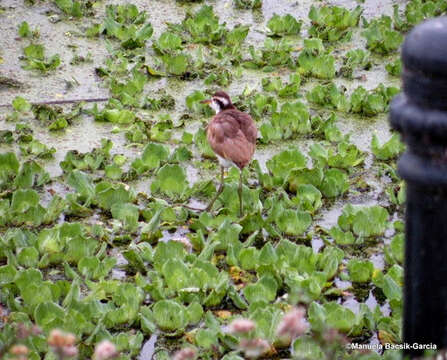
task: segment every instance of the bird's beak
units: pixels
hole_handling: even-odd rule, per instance
[[[208,99],[200,101],[200,103],[205,104],[209,104],[207,105],[211,104],[212,100],[211,99]]]

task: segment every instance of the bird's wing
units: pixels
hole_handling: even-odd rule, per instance
[[[253,129],[248,133],[249,140],[247,137],[242,126],[240,121],[230,114],[226,114],[222,112],[215,117],[208,126],[207,133],[207,139],[215,153],[224,158],[233,161],[238,167],[243,168],[249,163],[255,150],[256,134],[256,129],[253,124],[254,132]]]
[[[254,144],[256,144],[257,134],[257,130],[254,122],[250,115],[246,113],[236,110],[228,110],[226,113],[231,116],[235,117],[238,121],[240,125],[241,129],[245,136],[248,141]]]

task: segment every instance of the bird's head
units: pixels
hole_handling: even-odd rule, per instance
[[[230,109],[234,107],[228,94],[222,91],[218,91],[211,97],[213,98],[201,101],[201,103],[207,104],[209,105],[215,110],[216,114],[224,110]]]

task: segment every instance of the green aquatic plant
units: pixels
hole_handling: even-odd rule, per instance
[[[103,32],[109,37],[117,38],[121,43],[122,48],[127,49],[132,49],[144,47],[146,41],[153,35],[153,26],[149,23],[145,23],[147,15],[145,11],[140,12],[136,6],[132,4],[128,4],[124,5],[107,5],[106,10],[106,15],[103,27]]]
[[[170,53],[177,50],[181,50],[183,49],[181,37],[176,34],[169,31],[165,31],[167,32],[162,33],[158,39],[158,40],[154,41],[152,47],[153,45],[154,51],[155,50],[161,54],[163,54]]]
[[[291,42],[285,39],[281,39],[280,41],[276,41],[270,38],[265,38],[264,45],[260,50],[255,49],[255,47],[251,45],[249,47],[250,60],[244,61],[242,65],[247,68],[254,69],[263,69],[263,71],[268,72],[273,71],[274,67],[279,65],[292,67],[294,62],[291,56],[291,53],[293,49]]]
[[[323,79],[331,79],[335,77],[335,58],[326,51],[322,42],[321,39],[313,38],[304,40],[304,47],[297,59],[297,62],[299,66],[298,72],[308,76],[312,76]]]
[[[397,30],[402,31],[409,31],[412,27],[425,20],[434,17],[442,15],[447,9],[447,5],[445,2],[437,0],[430,1],[412,0],[406,4],[402,17],[399,13],[399,9],[397,5],[393,5],[393,18],[394,26]]]
[[[159,167],[162,162],[167,160],[169,156],[169,149],[164,145],[151,142],[146,145],[143,152],[141,158],[136,158],[132,163],[132,168],[136,170],[138,174],[140,174],[146,171],[156,169]]]
[[[234,5],[236,8],[247,9],[258,9],[262,7],[263,1],[261,0],[234,0]]]
[[[288,139],[296,137],[299,134],[308,134],[311,130],[311,124],[309,111],[303,103],[298,101],[294,103],[285,103],[281,108],[281,110],[273,113],[270,121],[265,121],[259,128],[262,137],[262,141],[266,143],[282,139]]]
[[[353,50],[349,50],[343,58],[343,64],[340,70],[341,75],[352,80],[354,71],[358,69],[364,70],[368,70],[372,67],[372,63],[370,57],[370,53],[361,49],[357,49]]]
[[[386,87],[382,84],[379,84],[375,89],[368,91],[361,86],[357,87],[352,93],[350,98],[351,108],[350,112],[357,113],[362,113],[367,116],[373,116],[383,112],[387,111],[391,100],[396,94],[400,92],[399,88],[391,87]]]
[[[180,25],[171,25],[171,29],[175,31],[180,31],[190,41],[198,43],[213,44],[218,44],[222,42],[227,31],[225,24],[220,24],[219,19],[214,13],[212,6],[204,5],[195,13],[188,12],[185,18]]]
[[[404,151],[405,147],[403,143],[402,143],[398,134],[393,134],[390,139],[386,142],[380,146],[379,140],[376,134],[374,134],[371,141],[371,146],[372,152],[378,160],[387,160],[394,159]]]
[[[151,191],[156,192],[158,191],[172,198],[180,198],[184,196],[189,187],[188,181],[186,177],[185,169],[176,164],[172,165],[168,164],[162,167],[157,171],[155,179],[151,185]]]
[[[389,74],[393,76],[400,76],[402,71],[402,63],[400,58],[398,58],[393,61],[385,65],[385,69],[388,73]]]
[[[352,230],[354,234],[364,237],[379,236],[383,234],[387,226],[387,222],[389,215],[386,209],[380,206],[376,205],[368,207],[356,206],[349,204],[344,207],[342,215],[338,219],[338,224],[343,231]]]
[[[94,1],[90,1],[62,0],[53,0],[54,4],[67,15],[72,17],[79,18],[89,15],[93,15],[93,9]]]
[[[342,87],[338,88],[335,83],[331,82],[326,85],[318,85],[314,87],[311,91],[306,94],[306,97],[309,102],[332,109],[340,111],[348,112],[351,106],[349,101],[345,94],[346,89]]]
[[[76,169],[84,171],[88,170],[93,172],[99,169],[104,169],[106,165],[110,163],[111,160],[110,155],[110,151],[113,145],[111,141],[106,139],[102,139],[101,142],[102,143],[100,148],[94,148],[91,152],[85,153],[80,153],[75,150],[71,150],[66,153],[64,160],[60,162],[60,166],[64,172],[69,172],[74,169]]]
[[[357,26],[361,15],[363,11],[362,7],[358,6],[352,10],[348,10],[342,7],[334,6],[328,6],[316,7],[312,4],[309,14],[312,25],[309,30],[309,34],[320,39],[331,42],[341,40],[346,41],[351,39],[352,35],[350,28]]]
[[[322,143],[314,143],[310,148],[309,155],[322,166],[327,166],[339,168],[350,169],[361,164],[365,157],[357,147],[357,146],[345,140],[338,143],[336,148],[328,146],[330,144]]]
[[[283,84],[280,78],[262,78],[262,86],[264,90],[277,93],[279,97],[284,98],[290,97],[295,98],[297,97],[299,92],[301,81],[301,76],[297,73],[290,75],[288,83]]]
[[[375,19],[371,20],[364,31],[362,32],[362,36],[366,38],[367,42],[367,48],[372,52],[384,55],[396,51],[399,47],[403,40],[403,36],[399,32],[392,30],[392,19],[388,16],[383,15],[382,17]]]
[[[349,274],[350,280],[354,282],[364,283],[369,281],[372,276],[374,271],[374,267],[373,263],[368,260],[364,261],[356,259],[352,259],[348,262],[347,267]]]
[[[72,108],[70,112],[65,112],[62,108],[58,106],[42,105],[33,105],[32,109],[35,119],[36,119],[50,130],[55,131],[65,129],[76,121],[80,119],[83,109],[81,103]]]
[[[27,21],[22,21],[19,26],[18,29],[18,35],[23,38],[32,38],[36,39],[39,38],[40,35],[38,27],[37,29],[36,27],[33,31],[30,27]]]
[[[282,16],[274,14],[267,24],[268,34],[270,36],[298,35],[300,32],[302,24],[302,21],[297,21],[292,15],[288,14]]]
[[[61,62],[60,55],[56,54],[48,58],[45,55],[45,50],[43,44],[31,44],[22,49],[24,54],[23,60],[26,62],[22,67],[27,70],[37,70],[43,73],[54,70],[60,66]]]

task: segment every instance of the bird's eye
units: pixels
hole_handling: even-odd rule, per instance
[[[214,98],[213,101],[219,108],[223,108],[224,106],[224,104],[218,99]]]

